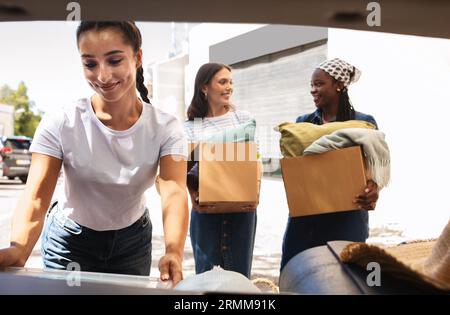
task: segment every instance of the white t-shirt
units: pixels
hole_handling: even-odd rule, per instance
[[[240,125],[245,123],[252,119],[252,117],[249,112],[240,110],[234,111],[229,111],[225,114],[220,116],[212,117],[204,117],[206,118],[190,121],[186,121],[184,124],[184,128],[187,138],[189,142],[197,142],[204,141],[212,136],[218,132],[225,130],[229,128],[235,128]]]
[[[72,105],[45,115],[36,131],[30,151],[52,156],[62,160],[65,174],[64,189],[58,196],[59,206],[69,217],[81,225],[100,231],[120,229],[129,226],[142,216],[145,210],[145,199],[144,192],[153,185],[161,156],[176,155],[187,156],[187,143],[181,125],[175,117],[156,108],[150,104],[145,103],[140,117],[132,127],[124,131],[116,131],[105,126],[95,115],[89,98],[84,98]]]

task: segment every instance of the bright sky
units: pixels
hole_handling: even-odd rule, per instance
[[[44,111],[92,94],[91,90],[84,79],[81,64],[76,45],[75,33],[78,23],[62,21],[58,22],[0,22],[0,86],[6,84],[15,89],[20,81],[24,81],[28,89],[28,95],[38,108]],[[146,22],[137,24],[141,31],[143,39],[144,71],[146,71],[146,65],[155,61],[167,59],[171,38],[171,23],[164,23]]]

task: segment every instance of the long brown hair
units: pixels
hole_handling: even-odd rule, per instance
[[[215,63],[206,63],[200,67],[196,75],[194,89],[194,94],[190,104],[188,108],[187,113],[188,120],[193,120],[196,118],[203,118],[206,116],[208,109],[208,102],[202,90],[202,86],[209,84],[214,75],[221,70],[225,68],[231,72],[231,68],[225,64]]]
[[[141,34],[134,22],[128,21],[104,21],[100,22],[96,21],[82,21],[79,25],[76,32],[77,44],[79,43],[80,36],[84,33],[88,31],[93,30],[100,31],[109,28],[114,28],[118,30],[122,33],[124,41],[129,44],[132,48],[134,53],[137,54],[142,44],[142,39]],[[143,101],[147,103],[151,103],[148,97],[148,91],[144,83],[143,69],[142,65],[137,69],[136,76],[136,89],[138,90]]]

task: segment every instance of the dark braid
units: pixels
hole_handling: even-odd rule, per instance
[[[336,121],[343,121],[354,120],[355,116],[355,111],[350,101],[347,88],[344,88],[341,92],[339,96],[339,101],[338,110],[336,118]]]
[[[147,103],[150,103],[150,100],[148,98],[148,91],[144,83],[143,69],[141,65],[137,70],[136,77],[136,84],[137,90],[138,90],[143,101]]]
[[[78,26],[76,35],[78,44],[81,35],[85,32],[92,30],[100,31],[109,28],[117,28],[123,35],[124,42],[129,44],[132,48],[134,53],[137,54],[142,44],[142,39],[141,34],[134,22],[130,21],[82,21]],[[150,103],[148,96],[148,91],[144,83],[143,69],[141,65],[137,70],[136,77],[136,88],[139,92],[141,97],[144,102]]]
[[[339,101],[338,110],[336,118],[336,121],[343,121],[354,120],[355,118],[355,111],[351,102],[349,98],[348,91],[349,90],[345,87],[344,87],[339,96]],[[353,67],[353,70],[350,75],[350,83],[355,73],[355,67]]]

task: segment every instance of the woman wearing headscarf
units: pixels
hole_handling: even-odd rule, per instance
[[[364,192],[356,196],[354,201],[360,210],[298,217],[289,217],[283,241],[281,265],[281,270],[292,257],[306,249],[323,245],[332,240],[345,240],[357,242],[365,242],[369,232],[367,210],[374,209],[378,196],[378,185],[369,179]],[[338,58],[322,62],[314,71],[311,80],[311,94],[317,108],[315,112],[297,117],[296,123],[307,122],[320,125],[336,121],[360,120],[369,122],[378,127],[375,119],[370,115],[355,111],[348,96],[348,86],[359,79],[361,72],[353,66]]]

